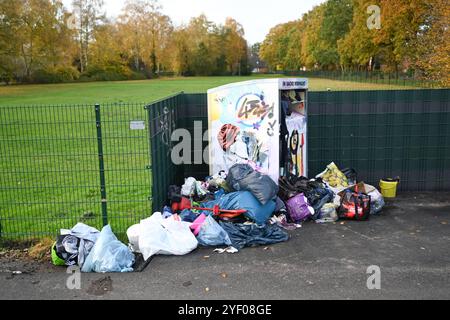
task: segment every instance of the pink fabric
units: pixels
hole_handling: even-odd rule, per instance
[[[194,235],[197,236],[200,232],[201,228],[207,217],[205,214],[201,214],[192,224],[190,227],[193,231]]]

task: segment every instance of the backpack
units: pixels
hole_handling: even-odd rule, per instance
[[[341,204],[338,212],[339,218],[351,220],[364,221],[369,219],[370,215],[370,211],[371,197],[364,193],[347,190],[342,197]]]

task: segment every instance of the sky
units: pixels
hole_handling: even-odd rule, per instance
[[[278,24],[298,19],[305,13],[317,5],[326,1],[324,0],[158,0],[162,7],[162,12],[170,17],[175,25],[178,26],[183,23],[188,23],[190,19],[204,13],[210,21],[217,23],[224,24],[226,18],[230,16],[243,25],[245,32],[245,36],[250,44],[263,41],[271,28]],[[123,6],[126,0],[104,0],[106,12],[109,17],[117,17],[120,13]],[[67,8],[71,9],[72,0],[62,0]]]

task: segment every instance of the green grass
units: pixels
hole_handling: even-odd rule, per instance
[[[253,77],[202,77],[196,78],[173,78],[144,81],[114,82],[102,82],[50,85],[35,85],[0,87],[0,223],[3,238],[36,238],[55,235],[60,228],[69,228],[81,221],[100,229],[102,225],[102,214],[100,202],[99,165],[94,103],[102,103],[102,125],[104,146],[109,219],[114,230],[123,236],[128,227],[151,214],[151,172],[146,168],[150,161],[148,131],[129,131],[129,120],[147,120],[147,115],[142,104],[182,91],[190,93],[204,92],[208,89],[229,83],[257,78]],[[311,90],[361,90],[398,88],[392,86],[317,79],[310,79]],[[48,107],[44,105],[67,105],[58,107]]]
[[[206,77],[184,78],[169,78],[153,80],[117,82],[102,82],[44,85],[34,85],[4,86],[0,87],[0,106],[4,105],[55,104],[84,104],[128,102],[150,102],[181,91],[189,93],[200,93],[205,92],[209,89],[229,83],[254,79],[272,77],[276,76],[262,76],[236,77]],[[382,84],[353,82],[311,78],[310,83],[311,91],[324,91],[329,88],[334,91],[351,90],[377,90],[414,88]]]

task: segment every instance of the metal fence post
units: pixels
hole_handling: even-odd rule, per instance
[[[105,226],[108,224],[107,207],[106,181],[105,176],[104,158],[103,149],[102,133],[101,118],[101,109],[99,104],[95,104],[96,123],[97,131],[98,149],[99,163],[99,167],[101,194],[102,215],[103,225]]]

